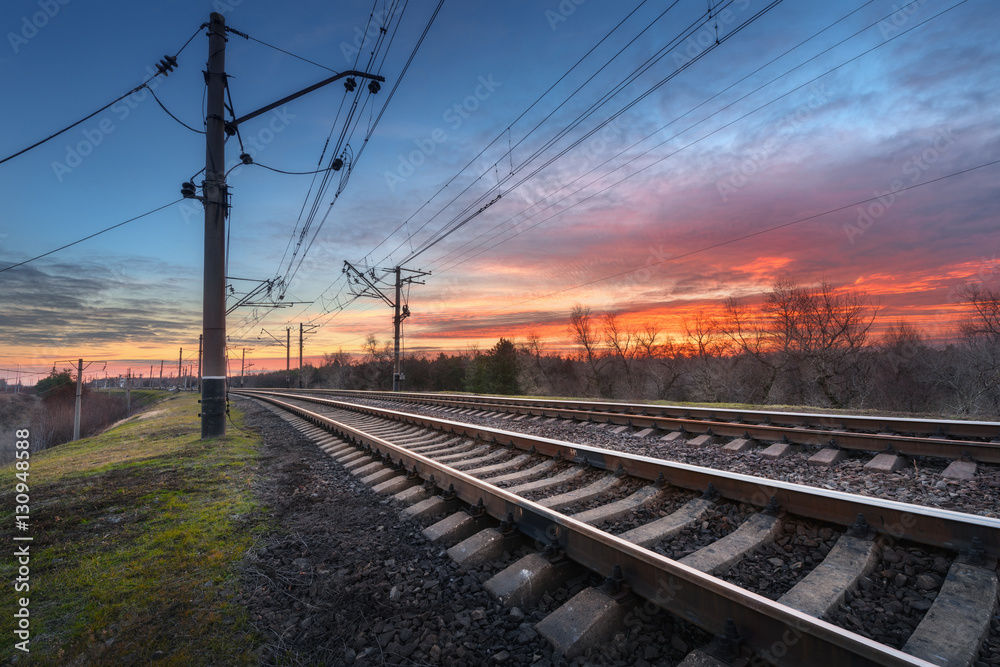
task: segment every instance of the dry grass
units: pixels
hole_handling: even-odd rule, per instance
[[[201,441],[196,396],[168,398],[159,414],[129,421],[102,434],[38,453],[30,457],[31,517],[31,664],[135,664],[155,660],[164,665],[255,664],[254,646],[258,643],[241,607],[230,602],[239,585],[235,567],[264,526],[250,492],[259,440],[233,428],[225,438]],[[10,490],[0,495],[3,525],[12,526],[14,501]],[[0,646],[0,664],[27,659],[8,642]],[[0,634],[13,638],[11,614],[0,617]],[[10,559],[5,559],[0,574],[9,582],[15,575]],[[15,470],[5,465],[0,474],[13,481]]]

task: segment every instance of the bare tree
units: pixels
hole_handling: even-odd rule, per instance
[[[570,318],[570,331],[576,343],[583,349],[582,356],[588,367],[588,390],[594,391],[603,396],[605,392],[605,387],[603,371],[604,359],[599,347],[600,341],[593,319],[590,307],[577,304],[572,307]]]
[[[367,360],[373,362],[383,362],[388,360],[392,356],[388,342],[383,343],[377,338],[375,334],[368,334],[362,348]]]
[[[523,390],[529,393],[547,393],[550,387],[549,376],[543,361],[544,351],[544,344],[537,330],[529,329],[524,343],[519,346],[518,354],[524,358],[524,362],[519,364],[520,374],[518,379]]]
[[[954,374],[955,378],[952,388],[958,400],[957,410],[964,413],[985,413],[995,414],[1000,408],[1000,290],[984,290],[980,283],[971,283],[962,288],[960,294],[968,305],[970,312],[960,324],[960,344],[958,348],[959,357]]]
[[[662,332],[661,326],[654,322],[644,322],[637,332],[636,337],[637,353],[643,366],[644,374],[647,381],[647,386],[651,388],[656,398],[665,398],[681,377],[681,362],[683,355],[682,349],[669,338],[660,343],[658,342]]]
[[[603,335],[605,343],[623,371],[623,379],[626,391],[630,396],[635,390],[635,384],[633,371],[635,358],[639,350],[639,335],[633,327],[622,322],[617,313],[609,312],[603,315]]]

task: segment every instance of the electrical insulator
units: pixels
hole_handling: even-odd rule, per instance
[[[377,94],[380,90],[380,85],[377,81],[371,80],[368,86],[368,89],[371,94]]]
[[[234,126],[228,122],[224,122],[224,130],[226,135],[231,137],[235,135],[237,131],[235,126]]]
[[[357,83],[354,77],[349,77],[344,81],[345,89],[349,92],[353,92],[356,88]]]
[[[166,55],[156,66],[159,74],[168,75],[177,65],[177,61],[175,56]]]
[[[181,193],[184,198],[195,198],[196,189],[194,184],[190,182],[184,182],[181,189]]]
[[[344,164],[343,160],[337,157],[332,163],[332,168],[334,171],[338,171],[342,169]]]
[[[253,160],[251,156],[244,152],[239,157],[243,164],[248,165],[252,164]]]

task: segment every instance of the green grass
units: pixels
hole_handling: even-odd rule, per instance
[[[29,480],[31,496],[31,586],[30,597],[31,664],[114,664],[150,662],[158,650],[164,654],[158,665],[255,664],[258,641],[246,620],[245,611],[231,600],[240,587],[235,565],[266,526],[249,489],[256,464],[259,439],[231,427],[226,438],[200,441],[197,395],[173,395],[150,411],[97,436],[32,455]],[[0,664],[29,658],[13,647],[13,617],[7,612],[0,617]],[[0,468],[4,482],[0,519],[6,527],[14,526],[14,466]],[[17,575],[13,562],[5,557],[0,572],[8,583]],[[233,420],[240,426],[242,416],[233,411]],[[7,588],[12,604],[15,593]]]

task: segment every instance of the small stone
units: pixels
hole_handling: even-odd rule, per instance
[[[537,633],[530,623],[522,623],[519,627],[519,633],[518,640],[522,643],[526,643],[532,641],[537,638],[538,634]]]
[[[393,601],[397,600],[401,597],[401,593],[398,586],[393,586],[389,594],[389,599]]]
[[[525,618],[524,613],[517,607],[512,607],[509,614],[512,620],[520,622]]]
[[[781,559],[776,557],[768,558],[768,562],[775,567],[779,568],[784,565],[784,561]]]
[[[916,577],[916,586],[922,590],[932,590],[937,588],[937,580],[932,576],[928,574],[922,574]]]
[[[908,578],[905,574],[900,573],[895,576],[894,581],[895,586],[899,588],[903,588],[907,585]]]

